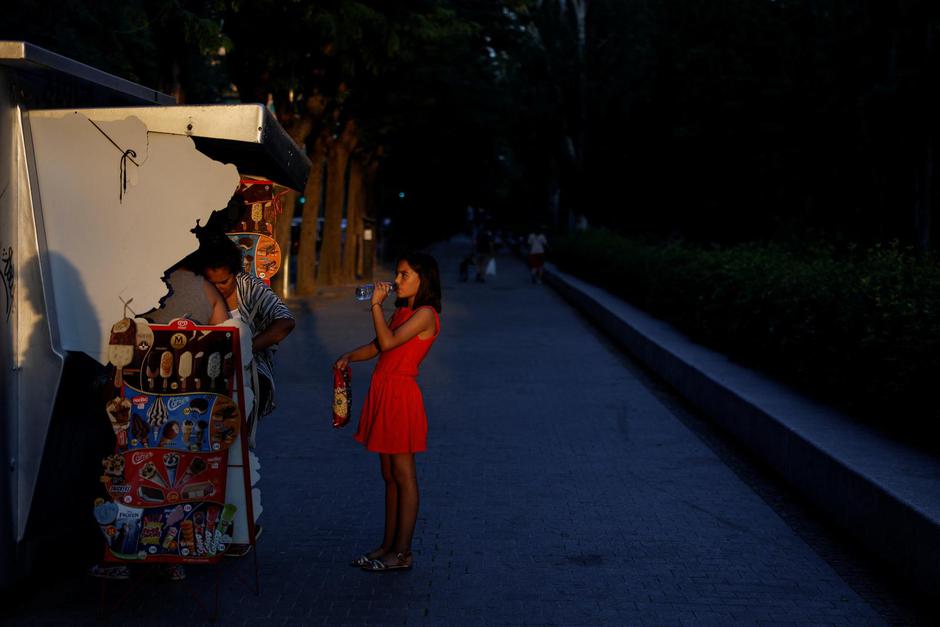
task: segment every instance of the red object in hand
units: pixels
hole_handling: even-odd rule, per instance
[[[332,423],[334,428],[340,428],[346,425],[349,421],[351,409],[351,369],[347,366],[342,369],[334,368],[333,371],[333,393]]]

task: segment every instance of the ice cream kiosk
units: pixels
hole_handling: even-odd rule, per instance
[[[0,591],[51,562],[78,561],[101,551],[102,540],[116,559],[210,561],[229,543],[251,543],[249,475],[239,423],[252,397],[243,375],[251,350],[243,329],[203,328],[186,321],[150,326],[136,315],[157,307],[168,290],[162,274],[197,247],[190,229],[230,203],[234,193],[253,187],[243,229],[235,236],[255,274],[276,273],[279,259],[270,233],[279,189],[303,190],[310,163],[266,108],[259,105],[176,106],[170,97],[23,42],[0,42],[0,425]],[[110,498],[101,499],[101,482]]]

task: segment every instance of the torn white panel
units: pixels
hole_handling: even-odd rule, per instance
[[[151,133],[138,118],[94,123],[82,114],[64,111],[58,116],[50,116],[48,111],[30,118],[53,290],[61,343],[63,349],[84,352],[105,364],[111,325],[124,315],[121,299],[130,300],[133,311],[142,312],[155,308],[168,289],[161,279],[163,272],[196,248],[196,242],[190,230],[200,218],[204,224],[211,212],[225,206],[237,187],[239,176],[234,165],[217,163],[196,150],[190,137]],[[122,158],[129,148],[138,156]]]

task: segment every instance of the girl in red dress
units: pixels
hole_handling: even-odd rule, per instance
[[[408,569],[412,566],[411,545],[419,502],[414,453],[426,451],[427,419],[420,390],[416,380],[419,365],[428,352],[440,330],[441,292],[438,267],[433,257],[423,253],[413,253],[398,259],[394,281],[398,307],[387,323],[381,306],[391,290],[389,284],[377,284],[372,297],[370,311],[376,334],[373,341],[341,356],[334,367],[345,368],[349,362],[366,360],[379,356],[365,400],[355,438],[369,450],[379,454],[382,476],[386,485],[384,539],[379,547],[353,560],[352,565],[374,572]]]

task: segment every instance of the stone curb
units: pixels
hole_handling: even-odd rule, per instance
[[[940,460],[914,448],[886,439],[875,431],[768,378],[736,364],[723,355],[696,344],[664,322],[655,319],[610,294],[548,265],[544,277],[562,296],[713,421],[768,464],[832,520],[928,597],[940,597]]]

